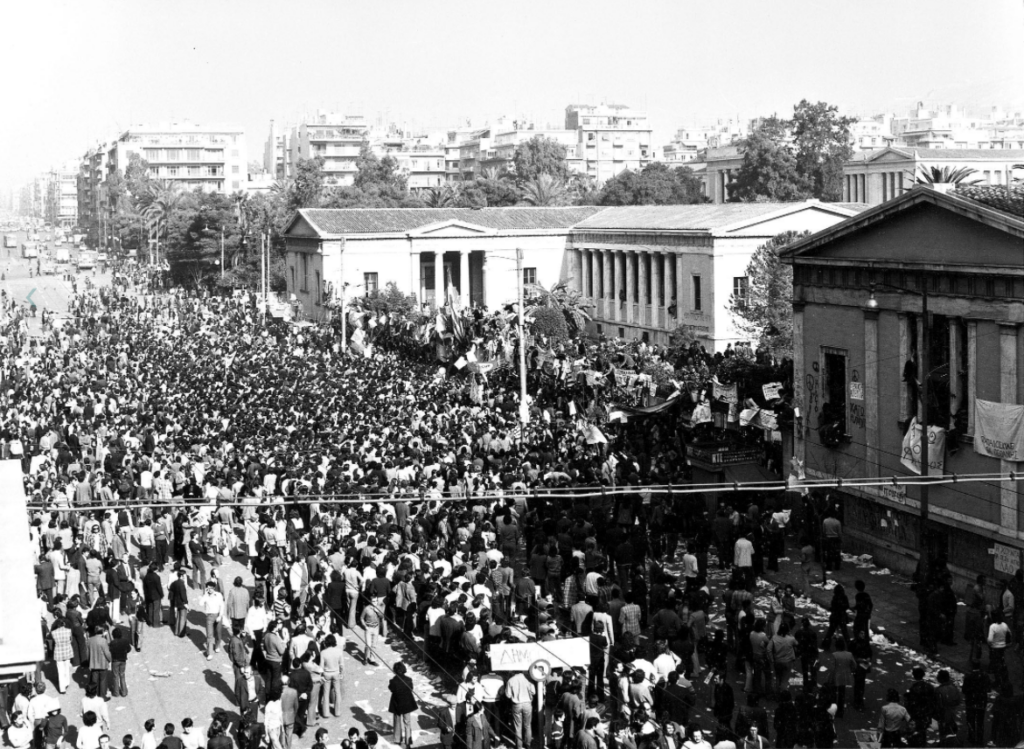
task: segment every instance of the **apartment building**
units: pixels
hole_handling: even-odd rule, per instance
[[[105,207],[106,193],[104,185],[108,172],[109,154],[110,150],[108,144],[100,144],[85,153],[79,162],[77,182],[78,224],[85,232],[89,246],[94,247],[99,245],[106,214]]]
[[[290,151],[288,143],[288,128],[279,129],[274,120],[271,120],[269,134],[264,146],[263,163],[264,171],[276,180],[284,179],[290,172]]]
[[[133,126],[110,144],[108,150],[108,173],[126,170],[131,153],[136,153],[148,162],[151,178],[175,183],[187,190],[199,189],[227,194],[244,189],[247,181],[246,147],[244,130],[238,126],[206,125],[184,121]]]
[[[627,169],[639,171],[657,158],[652,143],[652,133],[646,113],[633,110],[626,106],[617,104],[599,105],[571,104],[565,110],[565,129],[576,132],[580,164],[579,169],[601,183]]]
[[[725,147],[744,139],[749,132],[749,125],[732,119],[720,120],[712,124],[691,124],[679,128],[671,142],[663,147],[662,160],[669,163],[687,163],[696,161],[705,149]]]
[[[45,217],[52,225],[67,228],[76,227],[78,216],[78,191],[77,187],[78,171],[78,162],[71,161],[51,170],[49,174],[48,188]]]
[[[288,176],[295,177],[298,162],[303,159],[323,158],[324,184],[329,187],[352,185],[357,169],[357,163],[361,149],[369,140],[369,125],[363,115],[347,115],[318,111],[316,115],[292,130],[288,141],[289,153]]]

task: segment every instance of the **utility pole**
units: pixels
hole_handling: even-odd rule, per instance
[[[527,403],[525,339],[524,330],[524,295],[523,272],[523,252],[521,248],[516,248],[518,307],[519,359],[520,379],[520,419],[523,426],[529,422],[529,407]]]
[[[262,320],[265,324],[266,305],[265,288],[265,275],[266,267],[264,250],[266,233],[261,231],[260,238],[260,256],[261,264],[260,287],[261,309]]]
[[[222,226],[221,228],[221,278],[223,278],[225,273],[225,255],[224,234],[224,230]]]

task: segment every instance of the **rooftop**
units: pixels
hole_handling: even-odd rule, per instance
[[[1019,218],[1024,216],[1024,185],[1011,186],[1008,190],[1005,186],[966,185],[957,187],[952,193],[956,196],[985,205],[991,208],[1008,213]]]
[[[1012,161],[1019,163],[1024,159],[1024,150],[1018,149],[947,149],[915,148],[903,146],[892,146],[890,147],[860,152],[853,155],[848,162],[863,162],[870,161],[886,152],[896,153],[904,156],[909,159],[929,161],[940,160],[979,160],[1005,162]]]
[[[298,213],[323,234],[354,234],[407,232],[433,224],[450,221],[458,221],[498,230],[538,230],[571,228],[605,208],[589,207],[519,207],[474,209],[458,208],[305,209]]]
[[[710,231],[727,228],[742,223],[794,212],[811,207],[832,211],[844,217],[853,216],[865,207],[860,204],[821,203],[817,201],[787,203],[781,202],[708,204],[668,206],[628,206],[607,208],[578,223],[575,229],[633,229],[695,231]]]

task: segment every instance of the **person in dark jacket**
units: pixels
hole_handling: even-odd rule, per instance
[[[972,670],[964,677],[962,691],[966,710],[965,720],[967,725],[969,746],[983,746],[985,742],[985,715],[988,705],[988,700],[991,684],[989,678],[981,668],[981,663],[977,660],[972,663]]]
[[[411,749],[412,739],[412,715],[418,708],[411,679],[407,674],[407,666],[400,661],[393,668],[395,675],[389,682],[389,689],[391,693],[388,710],[393,714],[393,742],[407,749]]]
[[[331,571],[330,579],[325,592],[325,605],[335,613],[339,621],[343,621],[343,612],[346,600],[345,585],[344,581],[340,572],[336,569]]]
[[[143,596],[147,620],[150,627],[156,628],[161,626],[162,622],[164,590],[162,581],[159,573],[161,568],[157,565],[151,564],[143,580]]]

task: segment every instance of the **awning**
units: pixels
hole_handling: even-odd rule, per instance
[[[767,483],[782,484],[784,480],[758,464],[752,463],[742,463],[744,464],[728,465],[723,467],[723,475],[726,483],[752,483],[763,484]]]

